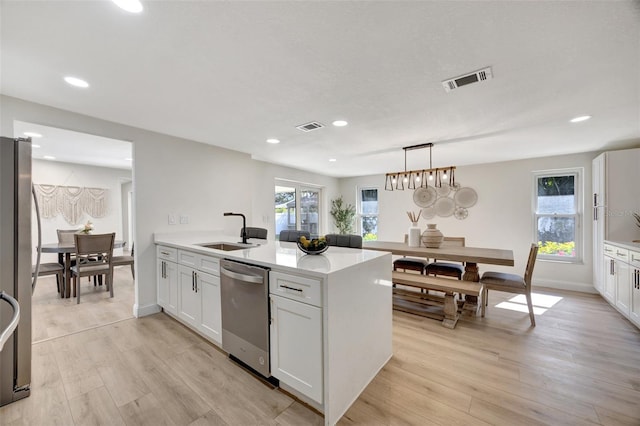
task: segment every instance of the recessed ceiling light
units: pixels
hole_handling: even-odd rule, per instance
[[[26,136],[36,138],[41,138],[42,136],[43,135],[35,132],[24,132],[23,134]]]
[[[85,88],[89,87],[89,84],[84,80],[74,77],[68,76],[63,79],[67,82],[67,83],[71,85],[76,87]]]
[[[348,122],[343,120],[336,120],[335,122],[334,120],[332,124],[337,127],[343,127],[348,125]]]
[[[138,0],[112,0],[117,6],[124,10],[128,12],[134,13],[138,13],[142,12],[143,8],[142,3]]]
[[[334,158],[331,158],[327,161],[331,162],[335,162],[338,160]]]
[[[124,158],[125,161],[132,161],[132,158]]]
[[[32,148],[40,148],[41,146],[37,144],[32,144]]]
[[[271,138],[272,139],[267,139],[266,142],[272,144],[276,144],[280,143],[280,140]]]
[[[45,159],[50,160],[54,160],[57,158],[53,156],[46,155],[42,157]]]
[[[572,123],[576,123],[585,121],[590,119],[592,117],[588,115],[583,115],[585,116],[579,116],[574,118],[569,121]]]

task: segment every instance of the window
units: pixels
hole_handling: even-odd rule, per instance
[[[298,230],[307,231],[313,236],[317,236],[320,230],[320,222],[319,215],[321,204],[321,189],[311,187],[296,182],[280,181],[276,181],[274,202],[275,206],[275,235],[277,240],[281,230]]]
[[[359,188],[358,206],[359,228],[364,241],[377,240],[378,226],[378,188]]]
[[[581,261],[582,250],[581,245],[580,207],[581,169],[568,169],[562,170],[534,172],[534,216],[535,240],[539,246],[538,258],[542,259],[575,262]]]

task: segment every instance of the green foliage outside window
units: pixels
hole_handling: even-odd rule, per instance
[[[575,242],[560,242],[546,241],[544,242],[538,242],[539,248],[538,254],[542,254],[560,256],[575,257]]]

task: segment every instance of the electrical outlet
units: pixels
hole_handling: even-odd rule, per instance
[[[168,224],[171,225],[176,225],[176,219],[175,215],[171,214],[169,214],[168,217]]]
[[[180,224],[188,224],[189,222],[189,217],[186,215],[180,215]]]

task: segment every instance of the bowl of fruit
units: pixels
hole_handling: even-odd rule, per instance
[[[307,254],[319,254],[325,252],[329,247],[324,237],[308,239],[303,235],[297,242],[298,248],[302,251]]]

